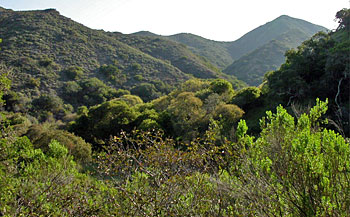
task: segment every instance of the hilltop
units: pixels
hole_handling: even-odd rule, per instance
[[[184,44],[172,41],[170,41],[149,32],[142,32],[144,33],[130,35],[126,35],[119,33],[109,33],[113,36],[122,42],[136,48],[145,53],[150,55],[155,58],[163,60],[171,64],[187,74],[190,74],[197,78],[207,79],[208,78],[223,78],[228,80],[233,83],[236,88],[240,88],[244,86],[243,82],[237,80],[234,76],[228,75],[223,73],[217,68],[206,58],[202,56],[195,54]]]

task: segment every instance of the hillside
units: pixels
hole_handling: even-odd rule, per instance
[[[51,88],[57,89],[66,82],[64,71],[71,66],[77,66],[82,68],[84,72],[84,77],[88,78],[93,77],[98,77],[106,82],[112,82],[99,73],[99,67],[104,64],[115,64],[119,71],[119,79],[113,86],[121,88],[129,88],[140,82],[133,78],[138,74],[142,75],[145,81],[152,81],[161,79],[165,83],[170,85],[180,81],[184,81],[190,77],[175,67],[168,63],[152,57],[109,36],[102,31],[93,30],[62,16],[56,10],[14,12],[7,10],[6,12],[2,12],[0,18],[0,34],[3,38],[2,49],[0,56],[0,61],[13,69],[13,87],[18,90],[26,90],[22,92],[32,92],[36,91],[22,83],[34,79],[40,79],[43,83],[38,87],[40,91],[50,92]]]
[[[185,44],[195,53],[205,57],[215,65],[222,69],[223,68],[229,64],[232,63],[233,60],[227,49],[228,44],[230,43],[210,40],[199,36],[187,33],[179,33],[181,34],[172,35],[167,37],[168,39],[179,42]]]
[[[267,43],[251,52],[243,56],[234,62],[223,71],[228,74],[233,74],[239,79],[246,82],[252,86],[257,86],[261,84],[264,76],[266,72],[270,71],[277,70],[284,61],[285,59],[284,55],[287,50],[292,48],[296,48],[301,42],[311,37],[298,29],[292,29]]]
[[[300,19],[293,18],[285,15],[282,15],[274,20],[263,25],[251,31],[244,35],[236,41],[226,42],[214,41],[195,35],[187,33],[183,33],[167,36],[163,36],[145,31],[134,33],[135,35],[153,37],[166,39],[178,42],[187,45],[190,50],[196,54],[203,56],[215,66],[221,69],[227,74],[237,76],[241,80],[251,85],[260,85],[263,75],[268,71],[275,70],[283,63],[285,51],[291,48],[295,48],[303,41],[309,38],[316,33],[320,31],[327,31],[327,29]]]
[[[242,85],[234,78],[221,73],[213,66],[199,57],[183,46],[163,40],[152,42],[157,50],[149,51],[143,44],[147,38],[130,37],[115,33],[109,33],[99,30],[93,30],[59,14],[56,10],[52,9],[36,11],[14,11],[1,8],[0,17],[0,33],[2,40],[0,58],[0,63],[11,69],[12,90],[21,96],[31,108],[31,101],[44,95],[57,96],[63,99],[66,104],[75,107],[82,105],[91,106],[130,91],[135,94],[142,93],[149,94],[148,100],[169,92],[176,85],[194,77],[203,78],[215,78],[222,77],[229,78],[239,86]],[[73,100],[71,95],[80,96]]]
[[[151,56],[165,61],[176,67],[186,74],[192,74],[194,77],[206,79],[207,78],[224,78],[232,82],[235,88],[240,88],[244,86],[243,82],[239,81],[233,76],[224,74],[206,59],[191,52],[186,45],[165,39],[149,32],[142,32],[138,34],[129,35],[125,35],[120,33],[109,33],[113,36],[120,41],[130,46],[134,47],[147,54],[151,55]]]
[[[263,25],[249,32],[237,40],[231,43],[228,48],[230,55],[231,53],[232,58],[236,60],[246,54],[260,47],[274,39],[276,39],[287,32],[291,32],[291,30],[295,30],[300,31],[304,34],[310,37],[314,34],[320,31],[326,31],[326,28],[311,23],[303,20],[291,17],[286,15],[282,15],[274,20]],[[295,44],[299,44],[303,41],[296,41]]]
[[[187,33],[181,33],[173,35],[167,36],[158,35],[147,31],[142,31],[134,33],[132,35],[145,36],[154,37],[166,39],[180,43],[186,45],[192,52],[196,54],[204,57],[214,65],[220,69],[224,69],[225,67],[233,62],[233,60],[230,54],[226,48],[231,44],[227,42],[221,42],[207,39],[193,34]]]

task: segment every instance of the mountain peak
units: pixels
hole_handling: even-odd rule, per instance
[[[149,31],[140,31],[138,32],[133,33],[130,35],[145,36],[153,36],[151,37],[156,36],[160,36],[156,34]]]
[[[61,14],[54,8],[50,8],[43,10],[43,12],[50,13]]]
[[[277,16],[276,20],[279,19],[288,19],[293,18],[287,15],[282,15],[278,17]]]
[[[236,41],[232,43],[229,48],[232,56],[236,61],[225,69],[224,70],[225,73],[234,75],[240,79],[251,85],[259,85],[262,81],[263,76],[267,71],[276,70],[278,66],[282,64],[284,60],[284,52],[288,49],[296,47],[303,41],[320,31],[327,31],[327,29],[321,26],[316,25],[301,19],[291,17],[287,15],[283,15],[249,32]]]

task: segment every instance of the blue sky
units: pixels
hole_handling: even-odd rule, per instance
[[[16,10],[29,10],[53,8],[57,9],[61,14],[94,29],[103,29],[107,31],[118,31],[124,33],[130,33],[145,30],[153,32],[157,34],[168,35],[183,32],[196,34],[212,40],[229,41],[235,40],[249,31],[274,19],[283,14],[302,19],[332,29],[336,28],[336,22],[334,22],[335,13],[342,8],[349,8],[349,0],[238,0],[128,0],[0,0],[0,6]]]

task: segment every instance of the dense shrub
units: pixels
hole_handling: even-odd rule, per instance
[[[119,97],[116,99],[114,100],[120,101],[118,100],[126,102],[129,106],[134,106],[140,104],[144,103],[143,102],[143,100],[138,96],[127,94],[128,95],[123,95]]]
[[[253,103],[257,103],[257,99],[260,97],[261,91],[259,88],[255,87],[247,87],[235,93],[231,102],[233,104],[235,104],[244,109],[244,110],[249,109],[255,104]]]
[[[84,74],[83,68],[76,66],[71,66],[69,67],[65,70],[64,71],[65,75],[69,78],[68,79],[72,80],[76,80],[82,78]]]
[[[149,83],[142,83],[138,85],[131,89],[131,93],[140,97],[146,102],[156,98],[160,96],[160,94],[154,85]]]
[[[242,175],[245,182],[241,183],[246,189],[243,197],[248,200],[244,201],[249,205],[256,215],[266,214],[271,215],[294,216],[348,216],[350,211],[346,208],[350,205],[348,197],[350,188],[349,175],[349,163],[350,146],[340,135],[331,130],[323,129],[321,125],[325,123],[321,117],[325,114],[327,107],[325,102],[318,101],[308,114],[302,114],[297,121],[280,106],[275,114],[267,111],[267,117],[261,121],[262,131],[259,138],[253,143],[249,144],[249,153],[244,171]]]
[[[62,99],[57,96],[53,95],[42,95],[38,98],[34,99],[32,103],[34,108],[39,111],[46,111],[54,113],[58,113],[61,109],[62,110],[63,103]]]
[[[68,153],[67,148],[53,140],[47,145],[48,149],[45,155],[40,149],[35,149],[27,137],[19,137],[11,140],[5,139],[0,139],[0,207],[0,215],[9,216],[43,216],[47,215],[62,216],[82,216],[94,214],[103,216],[110,215],[117,212],[112,210],[108,211],[105,204],[112,204],[112,196],[109,196],[111,191],[105,191],[106,187],[104,183],[95,181],[84,174],[78,172],[76,164]]]
[[[214,119],[219,121],[220,127],[222,127],[222,133],[228,135],[232,133],[232,131],[231,131],[240,118],[241,119],[244,113],[245,112],[236,105],[228,104],[220,104],[222,105],[218,105],[214,111],[214,116],[213,114]]]
[[[87,141],[93,144],[103,144],[108,141],[111,135],[115,135],[121,131],[122,129],[126,130],[130,130],[132,127],[134,122],[139,115],[137,111],[131,107],[125,102],[120,100],[112,100],[90,108],[87,113],[85,112],[75,121],[77,122],[72,123],[70,127],[73,132],[82,137]]]
[[[68,149],[70,155],[74,156],[75,160],[81,162],[87,162],[91,160],[91,145],[85,142],[82,138],[75,135],[66,131],[60,130],[53,127],[47,124],[41,125],[34,125],[30,127],[26,135],[31,140],[35,147],[42,149],[46,153],[49,149],[49,145],[52,140],[57,140],[61,144]]]

